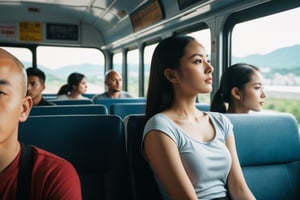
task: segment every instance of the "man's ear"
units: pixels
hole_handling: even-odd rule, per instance
[[[46,87],[45,84],[42,84],[42,90],[45,90]]]
[[[164,71],[164,75],[166,78],[166,79],[172,83],[177,83],[177,79],[175,70],[174,70],[170,68],[166,68]]]
[[[240,100],[241,98],[240,94],[240,90],[236,87],[233,87],[231,90],[231,94],[234,99]]]
[[[20,115],[19,117],[19,121],[22,122],[26,121],[27,117],[28,118],[31,108],[32,108],[33,104],[32,98],[29,96],[27,96],[23,98],[22,102]]]

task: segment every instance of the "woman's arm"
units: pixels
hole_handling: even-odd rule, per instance
[[[144,149],[146,156],[155,172],[158,176],[161,182],[169,196],[173,200],[198,200],[197,196],[190,180],[183,166],[178,150],[177,146],[173,140],[169,137],[163,133],[158,131],[150,131],[146,136],[144,140]]]
[[[238,159],[235,143],[235,141],[233,133],[230,133],[226,141],[226,145],[228,149],[230,152],[232,159],[232,164],[228,177],[228,187],[230,196],[233,200],[237,199],[238,200],[255,200],[254,196],[248,187],[243,175],[239,160]]]

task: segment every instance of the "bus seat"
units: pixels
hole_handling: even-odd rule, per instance
[[[233,124],[237,151],[244,175],[249,187],[258,200],[275,199],[300,199],[300,140],[298,127],[294,116],[288,113],[264,114],[226,114]]]
[[[124,123],[126,131],[126,139],[127,155],[131,184],[132,200],[162,200],[162,197],[159,191],[159,189],[154,177],[153,173],[150,167],[141,154],[141,141],[143,133],[144,125],[144,115],[133,114],[128,116],[124,119]]]
[[[233,124],[237,150],[238,155],[245,178],[251,190],[258,200],[275,199],[300,199],[300,136],[296,121],[293,115],[285,113],[267,114],[226,114]],[[144,115],[129,115],[124,120],[127,142],[127,156],[129,164],[129,170],[134,200],[141,199],[161,199],[155,180],[150,167],[141,154],[141,141],[144,125]]]
[[[85,93],[81,95],[90,99],[93,99],[91,98],[97,94],[91,93]]]
[[[57,105],[74,105],[89,104],[93,104],[93,101],[90,99],[84,99],[64,100],[52,99],[48,99],[48,101],[52,102]]]
[[[101,104],[107,106],[108,110],[109,108],[112,104],[121,103],[144,103],[146,102],[146,98],[142,97],[138,97],[140,98],[124,98],[114,99],[108,98],[98,99],[94,100],[94,103],[97,104]]]
[[[110,114],[114,114],[119,116],[124,119],[127,115],[134,114],[144,114],[145,112],[146,103],[115,103],[110,105]]]
[[[123,121],[118,116],[108,115],[47,115],[43,116],[30,116],[25,123],[20,123],[19,130],[19,140],[26,144],[32,144],[39,147],[54,153],[64,158],[72,163],[77,170],[81,180],[82,190],[84,200],[98,199],[109,200],[118,200],[122,199],[129,200],[129,183],[127,163],[126,161],[124,128]]]
[[[43,98],[43,99],[48,100],[52,99],[53,100],[57,98],[57,95],[55,94],[42,94]]]
[[[64,105],[44,106],[33,106],[30,112],[30,116],[37,115],[61,115],[80,114],[108,114],[108,110],[106,107],[106,106],[98,104],[85,104],[81,105]]]
[[[198,108],[200,110],[205,112],[210,111],[210,105],[207,103],[196,103],[196,108]]]

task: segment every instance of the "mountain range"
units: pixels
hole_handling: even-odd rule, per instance
[[[237,57],[233,56],[232,63],[248,63],[256,66],[260,68],[266,68],[271,69],[272,72],[290,73],[291,72],[296,74],[300,77],[300,45],[295,45],[289,47],[281,48],[267,54],[255,54],[244,57]],[[65,79],[65,74],[69,74],[73,72],[80,72],[85,74],[90,80],[93,78],[103,79],[104,73],[104,66],[101,66],[93,64],[85,63],[86,64],[70,65],[56,69],[50,69],[43,66],[38,66],[47,74],[47,78],[52,79]],[[29,66],[25,62],[25,66]]]
[[[254,54],[249,56],[243,57],[233,57],[233,63],[245,62],[256,66],[260,68],[268,68],[277,70],[280,69],[286,69],[290,70],[293,69],[300,68],[300,45],[295,45],[289,47],[281,48],[267,54]]]

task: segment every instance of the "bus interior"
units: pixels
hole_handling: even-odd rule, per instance
[[[296,24],[300,17],[300,0],[114,0],[0,0],[0,46],[13,54],[22,61],[25,67],[38,67],[46,73],[46,88],[43,94],[45,99],[56,102],[56,110],[33,108],[28,120],[20,125],[19,140],[44,148],[65,158],[73,163],[79,174],[82,184],[83,199],[90,200],[98,199],[109,200],[158,200],[162,199],[150,168],[141,154],[140,144],[144,125],[144,113],[146,104],[150,65],[153,51],[161,40],[170,36],[181,34],[193,36],[205,46],[209,56],[210,63],[214,67],[213,80],[213,91],[209,94],[198,94],[196,106],[203,111],[209,111],[212,97],[218,87],[223,71],[232,64],[243,62],[258,66],[264,78],[266,95],[264,109],[260,113],[242,114],[225,114],[233,123],[238,154],[246,181],[258,200],[281,199],[300,199],[300,78],[300,26]],[[119,71],[122,75],[123,89],[135,95],[135,99],[106,100],[95,102],[89,100],[74,102],[56,100],[57,91],[67,80],[69,74],[76,71],[86,75],[88,82],[88,92],[84,95],[89,98],[105,91],[105,72],[112,69]]]

